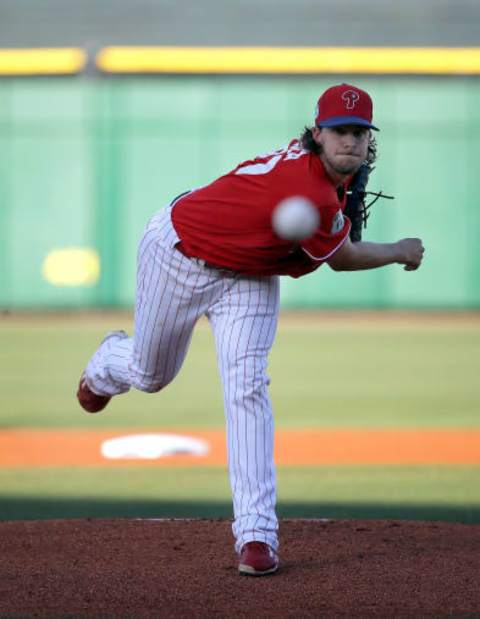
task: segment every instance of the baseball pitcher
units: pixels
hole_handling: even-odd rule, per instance
[[[89,361],[81,377],[76,398],[87,412],[99,412],[115,396],[134,388],[151,393],[164,389],[178,374],[187,353],[194,326],[201,316],[207,317],[213,331],[223,388],[228,450],[228,464],[234,511],[233,532],[241,574],[262,575],[274,573],[279,566],[272,408],[268,393],[267,359],[274,340],[279,309],[279,275],[300,277],[326,264],[336,271],[373,269],[396,263],[410,271],[419,268],[425,251],[419,238],[406,238],[390,243],[363,242],[360,237],[368,215],[365,199],[368,175],[376,155],[371,97],[364,91],[347,83],[331,87],[319,97],[313,124],[285,147],[244,162],[204,187],[183,193],[151,218],[139,244],[134,337],[121,331],[109,332]],[[280,235],[271,220],[278,205],[294,195],[308,201],[317,210],[316,227],[300,239],[293,234]],[[281,220],[282,230],[292,228],[292,217]]]

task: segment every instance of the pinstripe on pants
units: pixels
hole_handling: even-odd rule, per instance
[[[234,509],[233,531],[238,552],[245,542],[255,540],[265,541],[274,548],[278,548],[277,530],[279,525],[275,514],[276,486],[273,458],[273,417],[267,389],[269,382],[266,372],[267,360],[275,335],[279,305],[279,277],[245,277],[235,272],[208,267],[200,260],[187,258],[174,248],[179,239],[171,223],[171,207],[166,207],[150,220],[139,246],[135,319],[135,334],[133,338],[112,338],[100,346],[87,366],[86,375],[89,386],[100,395],[116,395],[128,391],[131,386],[143,391],[157,392],[171,382],[181,368],[189,346],[195,324],[202,315],[206,315],[213,330],[223,389],[227,431],[228,462]]]

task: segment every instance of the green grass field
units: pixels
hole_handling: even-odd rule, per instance
[[[339,315],[282,315],[269,369],[277,428],[337,427],[342,428],[480,428],[480,318],[412,316],[403,317],[363,316],[347,313]],[[131,332],[131,319],[127,314],[48,315],[16,315],[0,317],[0,428],[146,428],[165,431],[171,428],[209,429],[223,427],[222,401],[212,338],[207,323],[199,323],[185,366],[175,382],[160,394],[133,393],[116,398],[103,414],[91,416],[82,412],[74,398],[79,373],[106,330],[123,328]],[[231,516],[230,497],[226,469],[120,468],[36,468],[0,470],[0,519],[96,516]],[[441,519],[480,523],[480,467],[456,466],[418,467],[360,467],[282,468],[278,471],[279,515],[301,517],[348,517]]]

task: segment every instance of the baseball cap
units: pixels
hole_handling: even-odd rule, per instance
[[[367,92],[349,84],[340,84],[329,88],[321,95],[318,101],[315,114],[315,124],[319,127],[331,127],[348,124],[359,125],[378,130],[372,123],[373,107],[372,99]]]

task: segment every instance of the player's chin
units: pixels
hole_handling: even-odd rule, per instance
[[[347,157],[339,159],[335,162],[335,171],[340,174],[347,175],[353,174],[358,170],[361,165],[362,161],[358,158],[354,157]]]

